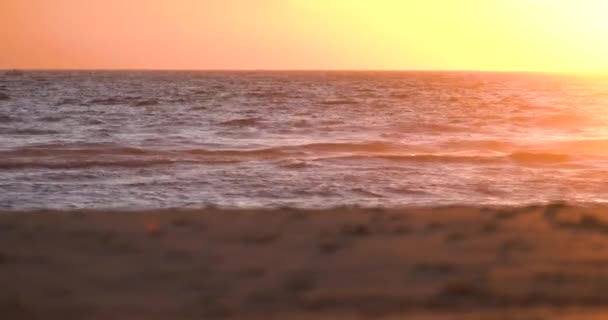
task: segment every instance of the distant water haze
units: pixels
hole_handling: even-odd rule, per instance
[[[82,72],[28,72],[0,77],[0,157],[0,207],[12,209],[43,208],[132,208],[226,206],[255,207],[295,206],[299,207],[432,205],[445,204],[523,204],[554,201],[588,202],[608,202],[608,116],[604,110],[608,102],[608,77],[579,77],[550,74],[431,72]]]

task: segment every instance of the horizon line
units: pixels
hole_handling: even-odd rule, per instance
[[[273,68],[196,68],[189,69],[185,68],[90,68],[7,68],[1,67],[0,71],[22,71],[26,72],[31,71],[88,71],[133,72],[441,72],[445,73],[449,72],[458,73],[510,73],[555,74],[608,74],[608,70],[604,71],[566,71],[520,70],[499,70],[483,69],[479,70],[467,69],[382,69],[364,68],[360,69],[334,68],[322,68],[318,69],[312,68],[295,68],[291,69]]]

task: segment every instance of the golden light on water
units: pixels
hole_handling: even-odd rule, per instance
[[[0,3],[0,33],[3,47],[0,68],[94,68],[201,69],[443,69],[478,70],[569,71],[600,72],[608,70],[608,1],[600,0],[329,0],[175,0],[93,0],[87,1],[65,0],[5,0]]]

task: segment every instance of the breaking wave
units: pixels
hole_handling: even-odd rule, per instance
[[[453,152],[427,152],[416,146],[381,142],[371,142],[367,143],[318,143],[251,149],[168,149],[164,150],[133,147],[101,145],[66,146],[54,145],[12,149],[0,151],[0,169],[12,169],[37,167],[53,169],[61,169],[95,167],[128,167],[166,165],[189,163],[191,164],[234,163],[252,161],[271,161],[281,168],[301,168],[310,165],[311,161],[317,162],[324,161],[384,161],[408,163],[467,163],[472,164],[495,163],[516,163],[522,165],[550,165],[570,163],[585,158],[569,154],[545,152],[519,151],[508,153],[484,150]]]

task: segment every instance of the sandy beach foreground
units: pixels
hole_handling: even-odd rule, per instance
[[[450,207],[438,208],[297,210],[293,209],[261,210],[170,210],[138,212],[71,211],[5,212],[0,214],[0,318],[5,319],[604,319],[608,317],[608,207],[573,207],[557,204],[520,208],[480,208]]]

